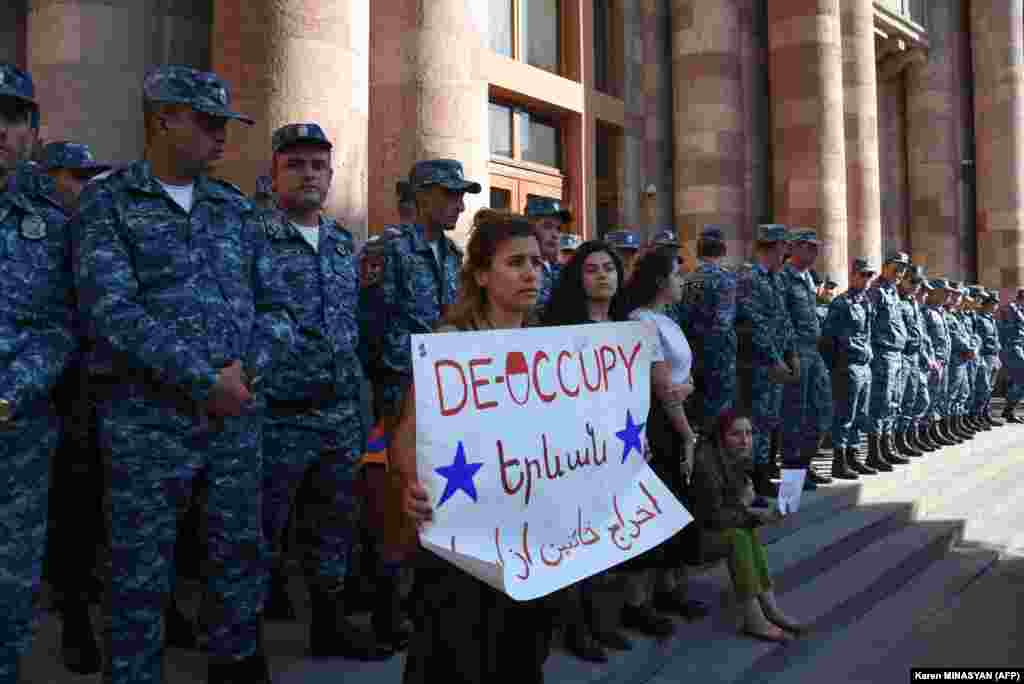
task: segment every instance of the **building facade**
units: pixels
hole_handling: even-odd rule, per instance
[[[360,235],[376,232],[397,217],[393,187],[416,159],[441,156],[459,158],[486,190],[470,200],[466,219],[480,205],[521,209],[531,194],[559,197],[575,210],[571,230],[589,238],[621,226],[645,233],[674,226],[690,250],[702,224],[728,225],[731,259],[746,260],[756,223],[777,222],[816,229],[826,242],[819,267],[845,285],[850,258],[902,249],[934,274],[1006,288],[1024,285],[1024,0],[12,0],[0,5],[0,57],[32,70],[43,108],[42,137],[85,141],[106,159],[123,163],[142,155],[141,81],[150,67],[171,61],[217,71],[230,81],[238,109],[258,119],[255,127],[233,127],[220,173],[249,192],[269,166],[271,131],[283,123],[316,120],[336,142],[330,211]]]

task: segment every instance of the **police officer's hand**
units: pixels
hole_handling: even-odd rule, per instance
[[[794,352],[791,352],[785,355],[785,361],[791,371],[793,378],[793,384],[800,382],[801,371],[801,367],[799,355]]]
[[[432,520],[432,508],[429,502],[429,496],[425,488],[417,481],[412,481],[405,489],[402,505],[404,513],[415,521],[419,525]]]
[[[789,365],[784,362],[780,362],[772,366],[768,371],[768,377],[771,382],[777,384],[792,384],[799,380],[793,373]]]
[[[206,409],[209,414],[221,417],[242,415],[245,404],[252,400],[252,396],[246,385],[246,380],[241,362],[237,360],[220,371],[217,381],[212,391]]]

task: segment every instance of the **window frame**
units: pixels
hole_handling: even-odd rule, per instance
[[[526,42],[525,32],[522,24],[524,14],[522,4],[525,0],[511,0],[512,9],[511,26],[511,41],[512,55],[508,58],[526,65],[563,78],[573,78],[569,68],[569,61],[567,47],[572,39],[572,35],[569,31],[570,17],[567,0],[555,0],[558,4],[557,12],[558,20],[556,35],[558,40],[557,53],[557,63],[555,72],[551,72],[546,69],[532,65],[527,60],[528,52]],[[499,52],[491,50],[496,54],[503,56]],[[488,48],[490,44],[488,35]]]

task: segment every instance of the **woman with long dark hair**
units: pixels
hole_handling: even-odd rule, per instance
[[[703,444],[696,460],[691,489],[692,512],[701,535],[702,548],[710,555],[726,557],[742,614],[741,633],[758,639],[783,643],[792,639],[792,634],[804,631],[805,627],[782,612],[776,601],[768,568],[766,552],[758,537],[757,527],[775,517],[775,513],[753,511],[749,507],[754,498],[753,484],[745,473],[752,452],[752,424],[750,418],[729,409],[718,416],[711,439]]]
[[[414,591],[418,604],[415,614],[415,631],[411,639],[405,663],[405,684],[432,684],[443,681],[451,684],[493,682],[506,679],[524,684],[543,682],[543,665],[549,649],[550,620],[543,601],[517,602],[466,573],[421,550]],[[540,249],[531,224],[525,219],[503,212],[483,209],[476,214],[461,275],[460,295],[438,331],[445,332],[510,329],[522,328],[536,301],[542,269]],[[414,386],[408,391],[389,454],[401,481],[403,514],[419,526],[433,517],[427,491],[417,478]]]

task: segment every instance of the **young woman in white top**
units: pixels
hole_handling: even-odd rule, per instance
[[[691,376],[692,352],[684,333],[664,311],[681,300],[683,280],[682,262],[674,248],[656,248],[641,257],[636,264],[633,275],[622,294],[623,310],[629,319],[649,323],[654,351],[652,370],[652,400],[646,426],[652,468],[678,498],[684,501],[689,478],[692,471],[696,437],[684,411],[684,402],[693,390]],[[672,622],[655,612],[655,608],[695,620],[707,614],[707,607],[700,602],[687,599],[682,567],[690,553],[687,547],[695,538],[690,534],[678,534],[670,540],[632,562],[630,568],[637,571],[632,575],[622,622],[627,626],[660,636],[671,634]]]

